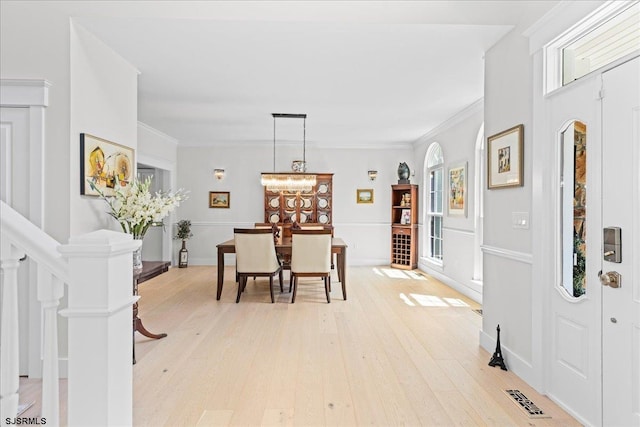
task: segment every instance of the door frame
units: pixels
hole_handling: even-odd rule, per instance
[[[15,79],[0,79],[0,107],[13,108],[24,108],[28,110],[28,141],[29,171],[30,177],[25,189],[29,197],[28,211],[25,217],[40,228],[44,229],[45,216],[44,211],[45,129],[45,111],[49,104],[49,90],[52,84],[45,80]],[[28,358],[26,369],[20,368],[21,372],[26,371],[31,378],[38,378],[42,377],[41,348],[41,313],[42,309],[37,299],[36,267],[33,263],[29,263],[28,280],[28,289],[30,296],[25,306],[20,306],[19,310],[28,312],[28,342],[26,349],[21,346],[20,352],[26,351]],[[59,364],[60,377],[67,377],[67,359],[60,359]]]

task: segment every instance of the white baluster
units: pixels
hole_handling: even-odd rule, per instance
[[[55,277],[43,267],[38,266],[38,299],[41,303],[43,310],[43,358],[42,381],[42,417],[47,420],[47,425],[59,426],[59,378],[58,365],[59,361],[58,344],[58,327],[57,310],[64,291],[64,283]]]
[[[2,273],[2,300],[0,328],[0,420],[16,417],[18,405],[19,371],[18,310],[18,277],[19,259],[25,255],[16,248],[3,240],[0,249],[0,269]]]

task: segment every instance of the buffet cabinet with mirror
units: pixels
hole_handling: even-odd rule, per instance
[[[316,176],[316,184],[310,191],[297,193],[293,192],[276,192],[268,191],[266,187],[264,189],[264,221],[267,223],[275,223],[280,225],[291,224],[294,222],[303,223],[309,223],[332,224],[332,180],[333,174],[327,173],[307,174]]]

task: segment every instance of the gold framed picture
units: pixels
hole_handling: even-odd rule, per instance
[[[209,208],[230,208],[230,192],[209,192]]]
[[[523,134],[524,126],[520,124],[511,128],[492,136],[488,137],[487,154],[487,178],[488,188],[492,189],[516,186],[523,186],[524,154],[524,136]]]
[[[456,215],[467,216],[467,163],[465,162],[460,164],[454,165],[449,168],[449,188],[448,211],[449,215]]]
[[[99,196],[98,192],[91,187],[90,182],[107,196],[113,196],[117,187],[126,187],[133,177],[134,149],[85,133],[80,133],[80,195]]]
[[[357,189],[356,198],[358,204],[372,204],[374,201],[374,190],[372,189]]]

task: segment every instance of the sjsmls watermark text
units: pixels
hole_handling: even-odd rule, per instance
[[[18,417],[16,418],[5,418],[6,425],[46,425],[47,423],[46,418],[36,417]]]

